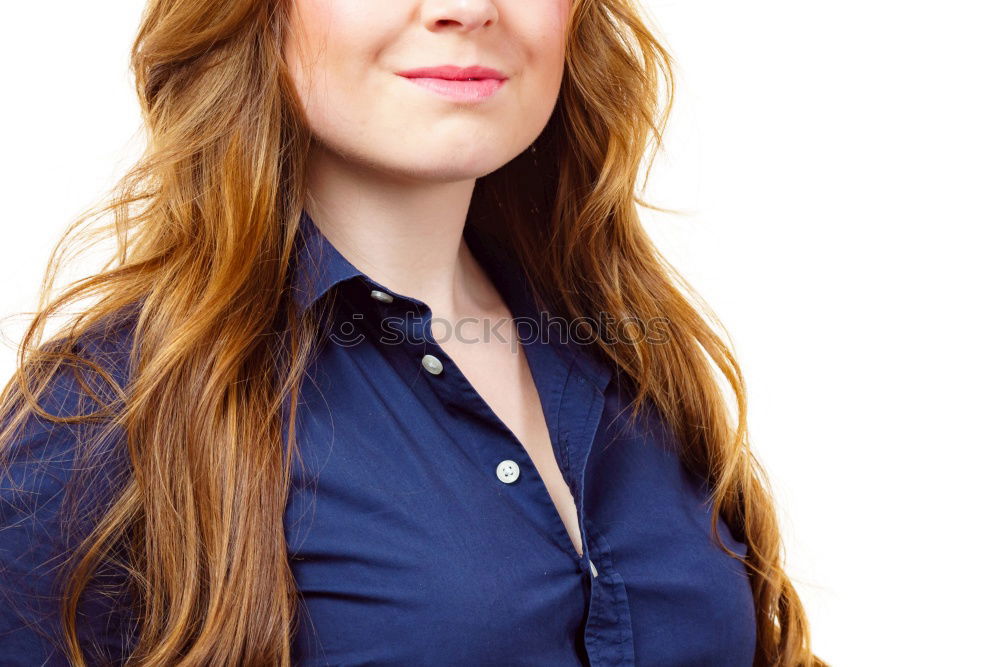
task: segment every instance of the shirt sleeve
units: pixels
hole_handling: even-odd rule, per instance
[[[115,484],[122,479],[120,439],[111,434],[104,440],[87,440],[102,431],[95,423],[58,423],[32,414],[9,442],[4,442],[4,465],[0,467],[0,647],[4,666],[67,665],[58,643],[62,633],[60,621],[60,568],[95,521]],[[107,593],[117,588],[124,591],[123,580],[107,569],[99,572],[100,590],[89,585],[83,596],[77,618],[77,629],[85,655],[101,664],[121,663],[128,624],[121,597]],[[61,416],[92,412],[98,404],[80,388],[72,370],[64,366],[39,398],[45,411]],[[83,471],[79,483],[82,490],[73,500],[80,498],[80,507],[84,512],[79,520],[66,521],[63,506],[69,495],[66,488],[73,472]],[[12,417],[4,414],[0,421],[5,427]],[[93,457],[81,459],[84,450]],[[80,466],[89,461],[89,470]]]

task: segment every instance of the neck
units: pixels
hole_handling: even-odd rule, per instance
[[[430,306],[434,316],[449,319],[479,315],[502,307],[486,275],[478,265],[462,238],[475,180],[437,181],[409,179],[361,168],[325,151],[316,151],[310,158],[307,175],[307,210],[321,232],[357,268],[394,291],[423,301]]]

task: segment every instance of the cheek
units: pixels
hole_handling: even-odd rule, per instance
[[[556,95],[562,78],[565,56],[565,40],[568,23],[570,0],[550,0],[543,2],[512,5],[517,7],[517,28],[518,38],[528,56],[528,61],[535,94],[548,98]]]
[[[358,9],[356,0],[293,0],[291,10],[290,27],[285,44],[286,56],[299,93],[304,105],[311,114],[340,109],[347,112],[347,106],[363,98],[350,92],[357,91],[370,71],[370,59],[378,47],[377,41],[379,34],[375,13]],[[386,0],[374,0],[370,4],[377,4]]]

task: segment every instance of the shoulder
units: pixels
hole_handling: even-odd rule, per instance
[[[0,464],[21,465],[55,456],[63,460],[68,453],[67,448],[97,426],[110,422],[108,408],[114,407],[116,399],[120,399],[131,374],[131,352],[134,328],[134,318],[131,310],[123,310],[100,320],[81,335],[71,348],[72,357],[58,359],[54,369],[51,364],[36,370],[44,377],[52,375],[42,384],[38,377],[31,378],[32,395],[27,398],[19,388],[8,386],[9,399],[4,402],[0,419],[3,437],[0,441]],[[52,354],[59,346],[57,340],[42,344],[42,350]],[[25,405],[38,405],[25,411]]]
[[[51,378],[34,396],[44,415],[32,408],[25,414],[13,410],[24,405],[23,397],[5,404],[0,420],[0,596],[5,601],[0,616],[0,645],[16,639],[15,664],[41,664],[54,645],[54,636],[59,634],[59,577],[66,562],[127,477],[128,459],[123,437],[103,409],[113,404],[128,381],[133,326],[128,312],[106,318],[82,336],[72,350],[86,363],[60,363]]]
[[[40,385],[32,384],[34,395],[29,399],[9,385],[11,400],[5,401],[0,419],[0,492],[6,500],[19,489],[24,489],[28,496],[43,496],[59,487],[82,454],[96,454],[99,447],[108,445],[113,438],[112,419],[115,409],[121,407],[121,400],[131,373],[131,352],[134,328],[132,310],[123,310],[101,320],[81,335],[72,348],[73,358],[59,361],[54,370],[50,367],[39,371],[52,377]],[[54,351],[55,342],[43,344],[43,350]],[[25,408],[37,402],[37,407]]]
[[[99,443],[92,439],[99,438],[106,443],[111,441],[114,410],[119,408],[130,374],[134,320],[132,310],[123,310],[100,320],[79,337],[72,347],[70,358],[55,357],[57,365],[36,369],[46,381],[29,377],[32,395],[26,397],[19,387],[10,383],[0,416],[0,491],[5,501],[21,489],[28,496],[44,496],[54,491],[74,468],[74,462],[82,454],[95,454]],[[51,353],[57,349],[57,342],[50,341],[42,345],[43,351]],[[0,518],[6,518],[7,506],[0,506]]]

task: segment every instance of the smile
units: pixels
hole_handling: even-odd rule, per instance
[[[444,66],[421,68],[396,73],[413,83],[441,96],[460,102],[474,102],[484,100],[495,94],[505,83],[507,76],[495,69],[480,66],[462,67],[444,64]]]

